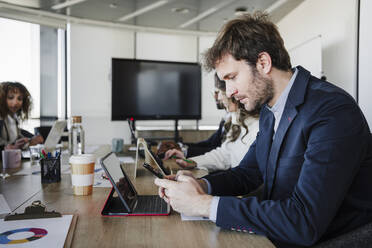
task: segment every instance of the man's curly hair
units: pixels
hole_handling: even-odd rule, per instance
[[[267,52],[271,58],[273,67],[276,67],[277,69],[287,71],[291,69],[291,64],[289,54],[284,46],[284,42],[275,24],[270,21],[267,13],[261,11],[257,11],[252,14],[245,14],[226,23],[220,31],[213,45],[204,54],[204,61],[203,65],[206,70],[209,71],[213,70],[222,58],[227,54],[231,54],[235,60],[244,60],[248,65],[255,66],[260,53]]]

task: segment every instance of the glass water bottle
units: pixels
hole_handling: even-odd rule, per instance
[[[84,154],[85,143],[84,132],[83,128],[81,124],[81,120],[82,120],[81,116],[72,116],[72,124],[69,133],[69,149],[70,155],[75,155]]]

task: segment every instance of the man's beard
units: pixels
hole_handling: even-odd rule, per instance
[[[267,79],[261,76],[258,72],[256,68],[252,69],[254,79],[252,81],[253,86],[255,93],[253,106],[254,107],[249,110],[246,111],[251,115],[255,115],[259,114],[261,109],[263,105],[267,103],[273,98],[274,94],[273,82],[271,79]]]

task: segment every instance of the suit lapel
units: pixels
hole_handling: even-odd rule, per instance
[[[262,164],[263,168],[266,168],[266,164],[268,156],[269,156],[270,148],[272,141],[272,139],[269,128],[269,124],[270,120],[269,111],[266,107],[263,107],[260,114],[259,127],[259,137],[257,140],[257,146],[260,148],[257,155],[259,156],[259,160]]]
[[[262,166],[262,170],[263,174],[265,188],[264,186],[264,197],[266,198],[268,190],[267,185],[266,179],[267,177],[267,168],[268,168],[267,164],[271,145],[272,141],[272,131],[271,133],[269,129],[270,115],[269,110],[268,110],[265,105],[261,110],[260,114],[259,127],[259,138],[257,138],[257,147],[259,147],[257,155],[258,157],[258,161],[260,161],[260,166]]]
[[[275,179],[277,168],[280,149],[284,139],[291,125],[295,119],[298,112],[296,107],[300,105],[304,102],[305,95],[308,83],[310,76],[309,72],[303,68],[299,66],[298,68],[298,73],[290,91],[287,99],[283,113],[272,144],[271,149],[268,155],[267,170],[266,169],[267,191],[267,199],[271,199],[271,196]]]
[[[295,107],[289,107],[291,108],[286,108],[283,112],[277,131],[275,134],[275,137],[272,144],[268,159],[267,168],[268,190],[268,199],[270,199],[276,174],[276,168],[277,170],[279,152],[285,136],[292,122],[293,122],[297,115],[297,111]]]

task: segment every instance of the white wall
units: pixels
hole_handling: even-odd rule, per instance
[[[372,67],[371,63],[372,49],[372,34],[371,30],[372,16],[372,1],[368,0],[361,0],[360,7],[360,29],[359,52],[359,104],[368,122],[371,130],[372,126],[372,101],[371,96],[372,90],[371,77],[372,79],[371,73]]]
[[[153,60],[167,61],[188,62],[197,62],[197,36],[183,36],[179,35],[163,34],[149,33],[137,32],[136,35],[136,59]]]
[[[321,35],[322,43],[322,60],[323,72],[329,81],[341,87],[354,97],[356,96],[356,92],[357,32],[357,0],[312,0],[310,1],[305,1],[285,17],[278,23],[279,30],[285,42],[285,47],[290,48],[307,40],[316,36]]]
[[[219,123],[221,118],[225,113],[225,110],[217,110],[215,101],[212,94],[214,91],[214,72],[207,73],[205,70],[202,70],[202,114],[203,118],[200,123],[207,125],[215,125]],[[199,61],[202,62],[202,55],[206,50],[212,46],[214,41],[216,37],[199,37]]]
[[[68,28],[69,69],[68,90],[69,92],[70,112],[69,116],[75,115],[79,115],[83,116],[83,125],[86,135],[86,144],[110,144],[113,137],[121,137],[128,143],[130,139],[128,126],[126,122],[111,122],[111,57],[134,58],[134,33],[117,29],[106,28],[75,24],[71,24]]]
[[[111,121],[111,58],[133,58],[155,60],[191,62],[198,62],[200,52],[202,52],[212,44],[214,38],[208,37],[199,38],[195,36],[187,35],[158,34],[150,33],[135,33],[120,29],[96,27],[78,24],[70,24],[68,28],[69,66],[69,89],[70,115],[82,115],[87,144],[99,144],[110,143],[112,138],[117,137],[124,138],[125,143],[130,143],[130,133],[126,121]],[[217,126],[224,111],[217,110],[211,93],[214,88],[213,73],[202,73],[202,116],[201,125],[212,125]],[[138,121],[136,125],[149,126],[173,126],[174,121]],[[180,121],[179,125],[195,125],[195,121]]]

